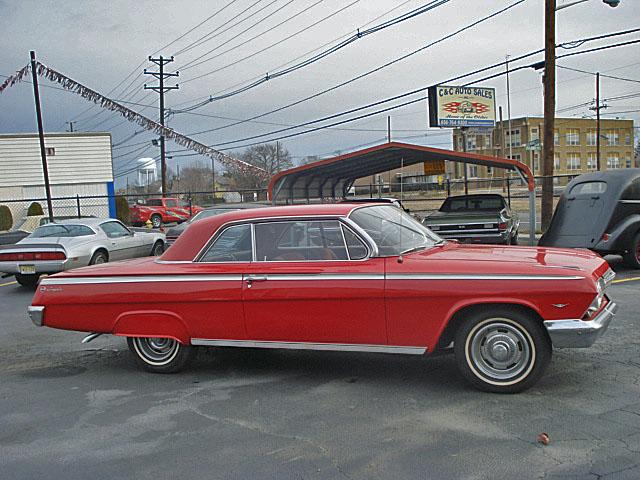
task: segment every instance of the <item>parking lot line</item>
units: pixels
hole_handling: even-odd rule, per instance
[[[639,281],[640,279],[640,277],[630,277],[632,278],[627,278],[615,280],[611,283],[618,284],[616,283],[621,283],[633,281]]]
[[[13,281],[11,282],[0,284],[0,287],[12,285],[17,283],[17,281]]]

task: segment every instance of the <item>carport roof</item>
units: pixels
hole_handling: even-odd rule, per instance
[[[278,199],[323,198],[330,191],[334,197],[336,191],[343,195],[355,179],[370,176],[417,163],[441,161],[468,163],[506,169],[516,171],[527,179],[529,191],[534,189],[534,179],[529,167],[519,161],[465,152],[461,152],[398,142],[389,142],[375,146],[283,171],[273,176],[269,184],[268,191],[269,199],[275,203]]]

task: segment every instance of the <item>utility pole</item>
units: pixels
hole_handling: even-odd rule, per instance
[[[507,100],[507,114],[508,118],[509,140],[509,158],[513,160],[512,143],[512,131],[511,116],[510,93],[509,56],[507,54],[505,63],[506,67],[506,78]]]
[[[600,102],[600,74],[598,71],[596,74],[596,95],[595,106],[589,108],[596,111],[596,151],[597,171],[601,171],[601,125],[600,110],[609,107],[605,104],[601,105]]]
[[[553,178],[554,156],[555,98],[555,20],[556,0],[545,0],[545,45],[544,98],[544,125],[542,171],[541,225],[543,232],[547,230],[553,214]]]
[[[390,144],[391,141],[391,116],[388,116],[387,119],[387,139]]]
[[[30,51],[30,57],[33,87],[35,103],[37,122],[39,137],[40,150],[43,169],[45,187],[49,220],[52,224],[54,220],[50,185],[49,178],[46,152],[41,108],[40,101],[38,81],[36,60],[35,51]]]
[[[169,86],[164,86],[164,79],[167,77],[177,77],[180,72],[170,73],[164,72],[164,65],[174,61],[174,57],[166,58],[162,56],[155,58],[149,56],[148,60],[159,66],[159,72],[154,72],[144,69],[144,74],[153,76],[159,80],[159,85],[149,86],[145,84],[143,88],[153,90],[159,93],[160,103],[160,124],[164,127],[165,121],[164,92],[171,90],[178,89],[179,85]],[[161,158],[161,173],[162,195],[164,198],[167,194],[166,161],[165,138],[162,134],[160,138]]]
[[[215,161],[213,157],[211,159],[211,163],[212,183],[212,188],[213,196],[212,201],[214,205],[216,201],[215,196],[216,191],[215,174]]]
[[[466,162],[463,163],[464,173],[464,189],[465,195],[468,195],[468,167]],[[461,134],[463,143],[463,152],[466,153],[467,151],[467,132],[466,132],[468,127],[460,127]]]
[[[280,142],[276,141],[276,172],[279,172],[280,170],[280,166],[279,149],[279,143]]]

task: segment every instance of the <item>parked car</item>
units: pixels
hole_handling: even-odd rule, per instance
[[[622,169],[603,172],[594,172],[578,176],[569,183],[560,198],[556,208],[549,228],[541,238],[539,244],[545,246],[580,248],[588,248],[602,255],[611,254],[621,254],[626,265],[632,268],[640,268],[640,169]]]
[[[171,223],[175,222],[180,223],[187,221],[191,216],[200,212],[202,208],[193,204],[190,208],[177,198],[167,197],[165,198],[159,197],[157,198],[150,198],[143,204],[134,204],[130,209],[130,215],[131,223],[135,226],[140,226],[146,224],[147,220],[151,222],[153,228],[159,228],[164,223]]]
[[[243,209],[258,208],[264,207],[266,205],[258,204],[224,204],[203,209],[187,221],[172,227],[166,230],[166,238],[167,248],[172,245],[191,223],[208,217]]]
[[[105,263],[109,261],[152,255],[159,255],[163,252],[165,239],[164,234],[157,232],[133,232],[116,219],[104,218],[85,218],[46,224],[35,229],[33,233],[13,245],[0,246],[0,271],[6,275],[15,275],[16,280],[23,286],[34,287],[42,274],[50,274],[84,266]]]
[[[606,330],[617,309],[606,293],[614,275],[604,260],[592,252],[530,247],[469,246],[443,240],[400,209],[389,205],[323,204],[288,206],[231,212],[195,221],[162,257],[81,268],[42,279],[28,312],[37,326],[124,336],[139,366],[151,372],[176,372],[192,360],[196,346],[268,348],[372,352],[423,355],[445,350],[453,342],[457,364],[463,376],[479,389],[497,392],[516,392],[528,388],[540,378],[551,359],[552,347],[588,347]]]
[[[468,243],[499,244],[517,244],[519,224],[519,219],[517,213],[512,211],[505,199],[500,194],[474,194],[449,197],[444,201],[439,210],[429,215],[423,219],[423,224],[442,237],[448,239],[453,239]]]

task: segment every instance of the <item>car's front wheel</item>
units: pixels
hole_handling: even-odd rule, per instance
[[[623,261],[625,266],[636,269],[640,269],[640,231],[634,237],[627,253],[623,255]]]
[[[22,286],[28,288],[35,288],[38,282],[40,275],[38,274],[15,274],[15,278],[18,283]]]
[[[152,227],[157,229],[161,227],[162,225],[162,219],[161,215],[155,214],[150,217],[151,224],[152,222]]]
[[[174,373],[183,369],[192,359],[197,351],[193,346],[184,345],[173,339],[167,338],[127,337],[128,346],[133,355],[138,366],[144,370],[154,373]]]
[[[456,333],[454,344],[454,348],[457,365],[461,373],[472,385],[481,390],[498,393],[516,393],[531,387],[539,380],[549,364],[552,353],[551,342],[540,321],[521,310],[504,307],[488,309],[474,313],[465,320]]]

